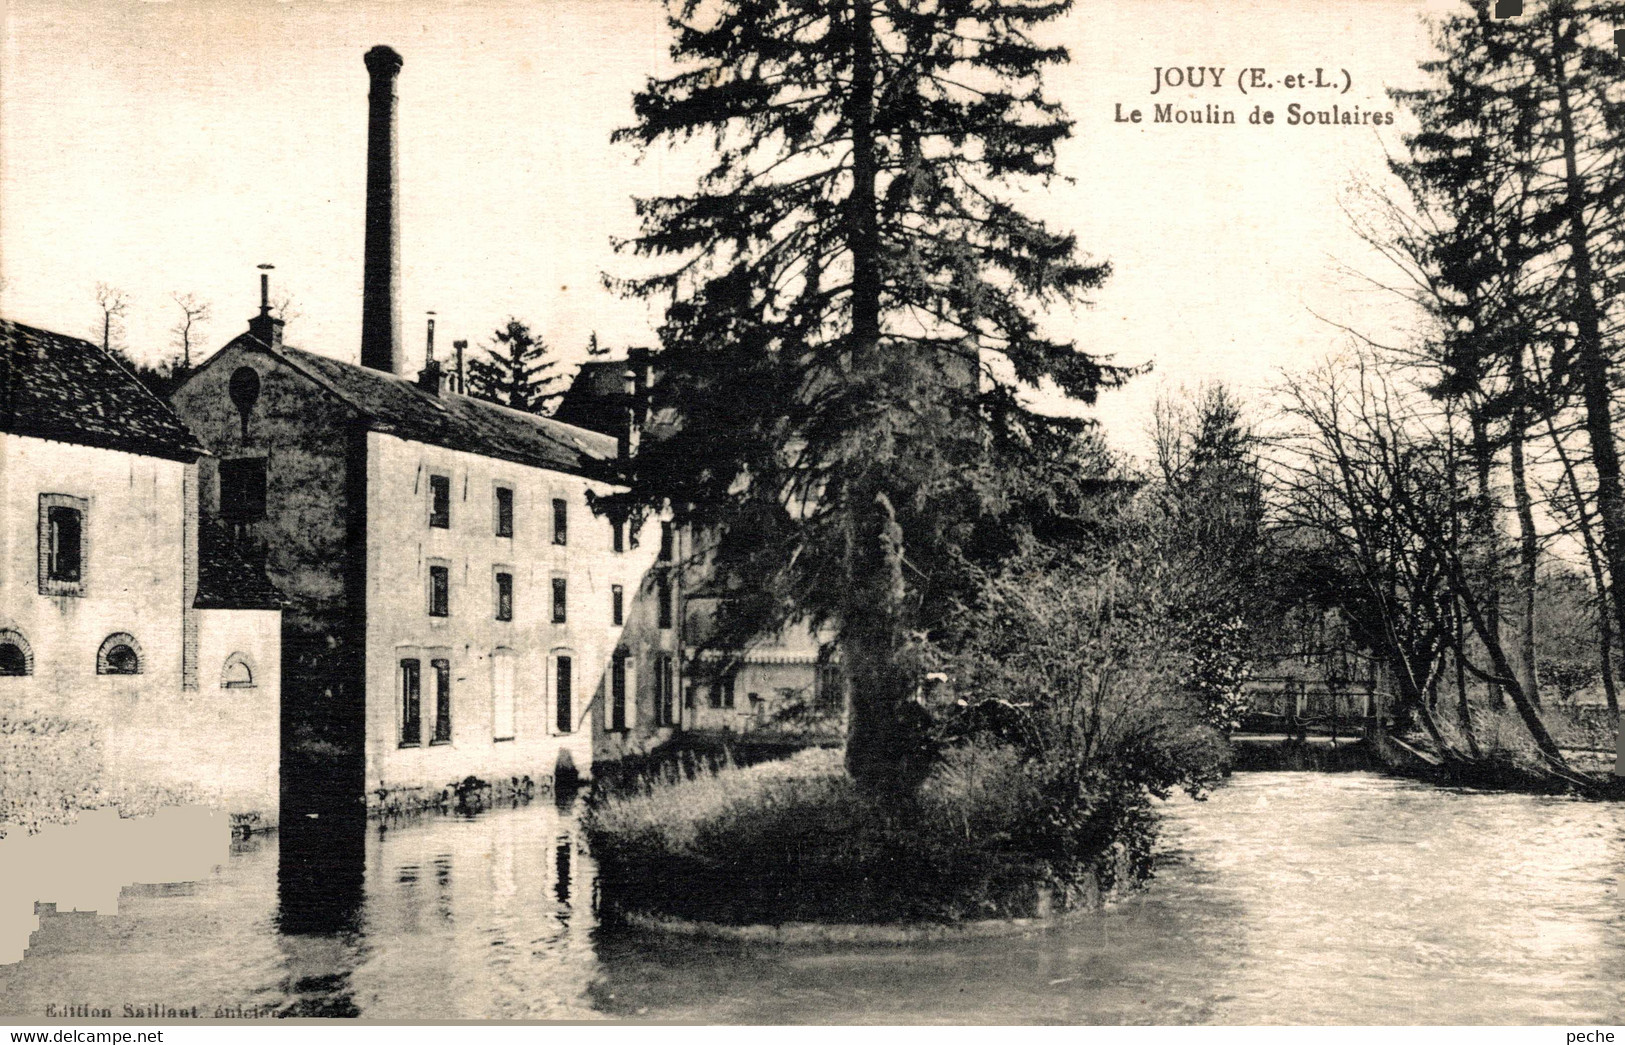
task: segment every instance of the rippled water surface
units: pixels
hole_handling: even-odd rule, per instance
[[[1018,937],[892,948],[787,951],[655,938],[599,929],[592,914],[593,867],[576,830],[573,808],[545,802],[471,817],[434,817],[395,827],[363,826],[339,842],[294,831],[240,845],[214,874],[196,883],[126,888],[117,915],[47,915],[22,962],[0,967],[0,1014],[39,1017],[49,1005],[161,1005],[387,1018],[624,1018],[746,1022],[1381,1023],[1613,1023],[1625,1001],[1625,923],[1618,879],[1625,856],[1625,807],[1555,799],[1447,791],[1369,774],[1239,774],[1207,802],[1170,801],[1157,880],[1141,895],[1052,931]]]

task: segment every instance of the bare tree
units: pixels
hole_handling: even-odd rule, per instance
[[[1439,730],[1427,698],[1453,644],[1458,662],[1479,678],[1502,687],[1552,770],[1563,775],[1569,771],[1486,610],[1500,579],[1498,567],[1473,547],[1477,527],[1470,522],[1476,498],[1467,484],[1457,436],[1411,405],[1427,398],[1422,391],[1400,387],[1391,375],[1362,361],[1348,379],[1327,372],[1287,385],[1288,411],[1302,426],[1277,464],[1285,528],[1311,555],[1309,582],[1323,586],[1323,598],[1342,609],[1360,643],[1384,658],[1404,709],[1413,711],[1445,757],[1456,755]],[[1478,666],[1460,643],[1464,623],[1489,660]]]
[[[174,339],[172,343],[180,352],[179,367],[189,370],[191,366],[191,350],[200,333],[199,328],[213,317],[210,304],[199,300],[193,293],[177,293],[170,295],[181,312],[181,317],[171,329]]]
[[[123,349],[124,321],[130,303],[128,295],[123,291],[106,283],[98,283],[95,292],[96,300],[101,316],[96,330],[103,350]]]
[[[277,319],[281,320],[286,324],[305,315],[298,305],[297,299],[290,293],[285,293],[271,302],[271,314]]]

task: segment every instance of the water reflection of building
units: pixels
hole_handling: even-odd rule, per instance
[[[260,573],[198,527],[196,488],[204,448],[174,413],[101,348],[80,339],[0,320],[0,647],[0,790],[0,820],[26,821],[91,800],[120,802],[154,790],[166,801],[202,800],[226,808],[243,824],[272,825],[278,816],[279,614],[275,593]]]

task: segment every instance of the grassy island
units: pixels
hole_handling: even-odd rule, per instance
[[[917,923],[1027,917],[1088,905],[1107,891],[1148,874],[1154,822],[1146,800],[1132,789],[1099,785],[1080,791],[1067,809],[1053,803],[1053,782],[1020,761],[1014,748],[974,742],[947,752],[911,802],[890,805],[863,792],[844,771],[839,750],[809,750],[783,761],[720,769],[654,782],[594,802],[586,821],[604,895],[612,908],[720,924],[803,922]]]

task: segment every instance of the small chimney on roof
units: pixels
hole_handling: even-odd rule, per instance
[[[426,342],[425,364],[418,374],[418,386],[433,395],[440,395],[445,380],[442,369],[434,354],[435,311],[428,312]]]
[[[464,365],[464,357],[468,342],[465,338],[453,341],[455,356],[455,391],[460,394],[466,394],[466,389]]]
[[[260,271],[260,280],[261,300],[259,314],[250,320],[248,324],[249,334],[272,349],[280,349],[283,344],[283,335],[284,321],[271,315],[269,300],[269,272],[275,267],[267,262],[257,266]]]
[[[398,148],[396,138],[396,80],[403,63],[401,56],[388,46],[375,46],[363,56],[370,78],[365,223],[361,365],[407,377],[407,366],[402,353],[400,335],[400,293]]]

